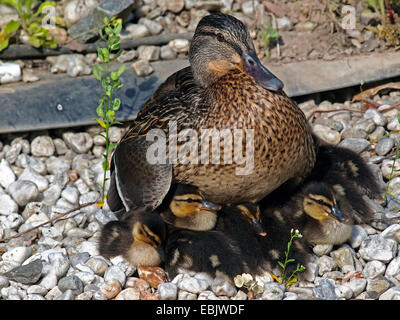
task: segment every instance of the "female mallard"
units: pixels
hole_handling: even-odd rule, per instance
[[[257,57],[254,46],[246,26],[233,16],[217,13],[202,18],[197,27],[189,51],[190,66],[171,75],[145,104],[114,152],[111,167],[111,181],[108,196],[108,204],[113,212],[123,208],[127,211],[140,207],[149,207],[150,211],[159,205],[167,193],[172,182],[197,186],[207,200],[220,204],[235,204],[245,202],[257,202],[285,182],[291,180],[297,182],[305,177],[313,167],[315,160],[315,152],[312,136],[303,112],[283,91],[283,83],[263,66]],[[212,157],[209,157],[211,148],[210,137],[217,142],[217,147],[212,149]]]

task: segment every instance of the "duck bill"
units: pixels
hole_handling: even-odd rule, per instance
[[[333,208],[332,206],[331,214],[332,216],[341,222],[347,222],[349,221],[349,217],[343,213],[340,209],[335,206]]]
[[[284,85],[282,81],[280,80],[266,68],[262,64],[254,51],[247,51],[242,54],[243,61],[243,65],[244,71],[252,76],[256,81],[258,83],[264,88],[268,90],[274,91],[278,91],[283,89]]]
[[[253,226],[256,233],[260,236],[265,237],[267,234],[260,223],[258,221],[254,220],[252,220]]]
[[[201,202],[202,204],[202,208],[201,208],[202,210],[213,211],[219,211],[221,209],[221,205],[215,204],[211,202],[207,201],[203,201]]]

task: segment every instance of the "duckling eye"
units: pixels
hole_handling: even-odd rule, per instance
[[[321,205],[325,205],[325,202],[323,200],[319,199],[318,198],[317,203]]]
[[[217,40],[221,42],[225,40],[224,36],[220,33],[217,33],[216,38],[217,36]]]

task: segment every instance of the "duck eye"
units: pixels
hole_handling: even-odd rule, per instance
[[[221,42],[225,40],[224,36],[220,33],[217,33],[216,38],[217,36],[217,40]]]

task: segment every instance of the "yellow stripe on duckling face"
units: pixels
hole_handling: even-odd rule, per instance
[[[173,214],[177,217],[183,218],[191,216],[200,212],[200,210],[202,207],[202,198],[200,195],[192,194],[186,194],[184,195],[180,195],[174,197],[170,204],[170,209]]]
[[[158,235],[157,235],[150,230],[147,226],[139,222],[136,222],[133,229],[132,234],[135,243],[136,242],[140,242],[148,244],[155,248],[157,248],[160,244],[161,246],[161,240]]]
[[[303,208],[305,213],[313,218],[317,220],[323,220],[327,219],[330,215],[331,209],[333,205],[334,207],[334,203],[322,195],[308,194],[305,198],[304,196],[303,204]]]

